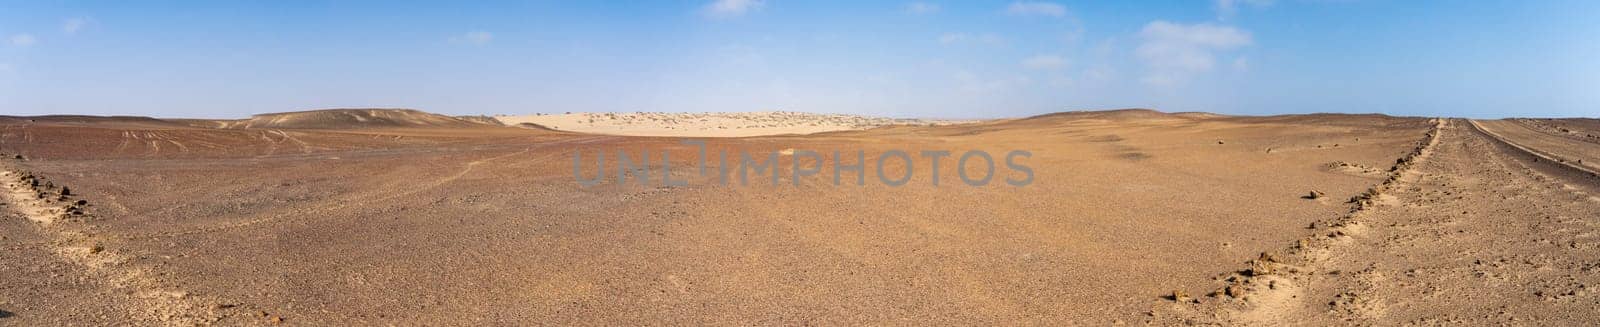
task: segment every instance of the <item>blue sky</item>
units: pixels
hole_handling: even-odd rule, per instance
[[[1233,0],[1153,1],[827,1],[743,0],[647,2],[548,1],[459,3],[394,1],[0,1],[0,114],[83,114],[226,118],[262,113],[336,107],[404,107],[451,114],[509,114],[576,111],[735,111],[780,110],[955,118],[1010,117],[1079,109],[1139,107],[1238,114],[1329,112],[1378,112],[1401,115],[1489,117],[1516,116],[1600,116],[1600,1],[1491,1]]]

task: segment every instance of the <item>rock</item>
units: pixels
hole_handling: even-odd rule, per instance
[[[1238,298],[1244,296],[1244,289],[1238,285],[1230,285],[1223,290],[1227,296]]]
[[[1312,190],[1306,195],[1302,196],[1302,198],[1307,199],[1319,199],[1326,196],[1327,195],[1323,192],[1316,190]]]
[[[70,196],[72,195],[71,191],[68,187],[64,186],[62,186],[60,193],[63,196]]]
[[[1167,298],[1176,302],[1197,302],[1197,300],[1188,295],[1185,291],[1181,290],[1174,290],[1171,295]]]

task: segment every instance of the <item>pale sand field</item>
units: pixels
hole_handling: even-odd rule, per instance
[[[556,130],[596,134],[635,136],[713,137],[740,137],[793,134],[798,135],[837,131],[858,130],[895,125],[929,126],[972,122],[957,120],[898,119],[852,115],[768,111],[763,112],[713,113],[584,113],[506,116],[494,116],[498,121],[510,126],[529,123]]]

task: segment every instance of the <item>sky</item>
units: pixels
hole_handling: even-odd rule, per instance
[[[1016,117],[1071,110],[1133,108],[1252,115],[1333,112],[1488,118],[1600,116],[1600,1],[1191,0],[1187,1],[834,1],[745,0],[659,1],[122,1],[0,0],[0,115],[83,114],[199,118],[243,118],[251,114],[330,108],[412,108],[447,114],[507,114],[646,111],[681,112],[778,110],[937,118]]]

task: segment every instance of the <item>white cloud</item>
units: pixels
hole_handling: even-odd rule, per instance
[[[938,41],[944,45],[982,44],[987,45],[1001,45],[1005,43],[1004,38],[994,34],[977,34],[977,35],[965,33],[945,33],[939,37]]]
[[[1037,55],[1023,60],[1022,65],[1027,68],[1041,70],[1058,70],[1066,67],[1067,61],[1062,57],[1058,55]]]
[[[10,45],[20,47],[27,47],[32,45],[36,43],[37,39],[33,35],[24,33],[22,34],[14,34],[7,40]]]
[[[1213,70],[1215,64],[1215,52],[1232,50],[1253,44],[1251,36],[1248,32],[1231,27],[1208,24],[1183,25],[1162,21],[1155,21],[1146,25],[1140,33],[1141,43],[1135,51],[1135,55],[1145,63],[1148,75],[1144,79],[1147,83],[1155,85],[1173,85],[1183,83],[1189,76]]]
[[[913,14],[922,15],[933,14],[938,12],[941,10],[941,6],[935,3],[921,2],[911,2],[905,6],[905,12]]]
[[[1220,19],[1225,19],[1236,14],[1239,7],[1246,6],[1264,7],[1272,4],[1275,0],[1214,0],[1214,6]]]
[[[493,40],[493,36],[491,33],[483,31],[472,31],[451,38],[452,42],[476,45],[483,45],[489,43]]]
[[[1013,15],[1026,16],[1041,16],[1062,17],[1066,15],[1066,8],[1058,4],[1047,2],[1020,2],[1012,2],[1007,8],[1006,12]]]
[[[62,31],[67,34],[70,35],[76,34],[91,22],[85,18],[71,18],[64,21],[62,25]]]
[[[764,0],[716,0],[704,7],[702,12],[708,17],[723,18],[742,16],[748,12],[758,10],[764,6]]]

